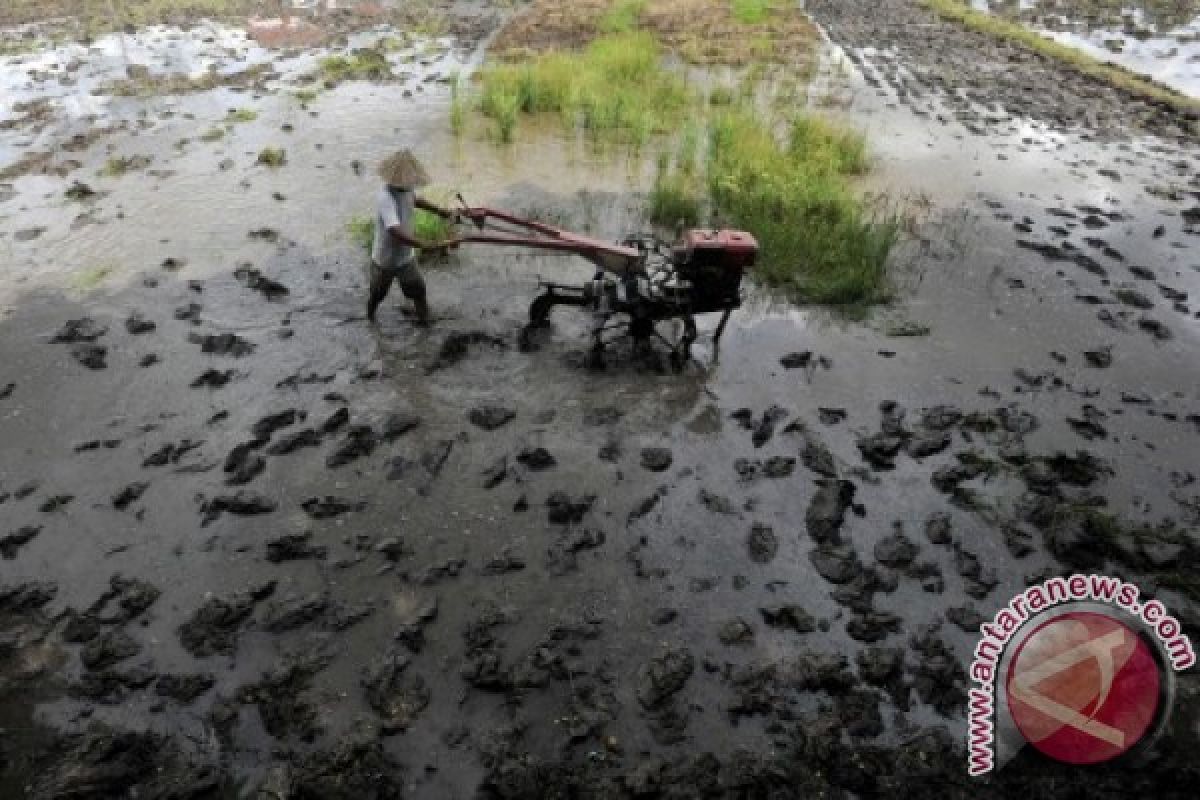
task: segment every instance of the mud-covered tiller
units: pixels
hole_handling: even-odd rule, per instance
[[[530,304],[529,321],[523,339],[535,329],[547,326],[554,306],[567,305],[587,309],[592,313],[590,364],[602,367],[606,346],[617,339],[630,337],[638,347],[656,338],[669,348],[672,363],[677,369],[688,361],[691,346],[697,337],[695,315],[720,312],[722,317],[714,333],[714,345],[719,341],[731,312],[741,305],[741,284],[745,271],[754,265],[759,245],[751,234],[734,230],[686,230],[677,243],[669,244],[649,234],[631,235],[614,244],[587,237],[486,207],[468,207],[459,194],[464,212],[481,230],[456,238],[460,243],[482,243],[533,248],[576,254],[598,267],[592,280],[580,286],[538,281],[542,292]],[[656,331],[655,323],[673,319],[683,320],[683,334],[673,344]]]

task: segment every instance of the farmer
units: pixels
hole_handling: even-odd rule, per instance
[[[422,242],[413,237],[414,208],[419,208],[446,218],[457,219],[457,215],[439,207],[416,195],[415,190],[429,184],[428,173],[408,149],[394,154],[381,163],[378,171],[385,184],[378,193],[373,245],[371,250],[370,291],[367,306],[367,319],[374,321],[377,308],[387,295],[393,281],[398,281],[405,296],[413,302],[419,325],[428,325],[430,321],[425,282],[417,266],[415,250],[453,246],[453,241],[434,243]]]

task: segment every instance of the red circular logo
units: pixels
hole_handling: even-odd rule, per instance
[[[1009,666],[1006,682],[1008,702],[1012,718],[1025,739],[1045,755],[1060,761],[1075,764],[1092,764],[1110,760],[1128,751],[1146,734],[1157,714],[1160,701],[1160,667],[1143,639],[1119,620],[1101,613],[1080,611],[1063,614],[1038,626],[1019,646]]]

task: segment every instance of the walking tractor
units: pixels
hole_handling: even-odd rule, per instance
[[[669,244],[651,235],[632,235],[612,244],[486,207],[468,208],[459,195],[464,215],[473,220],[480,230],[457,238],[455,242],[495,244],[548,250],[576,254],[598,267],[593,279],[581,286],[539,281],[542,292],[531,302],[527,332],[547,326],[554,306],[575,306],[592,313],[590,362],[595,366],[603,366],[606,346],[618,339],[631,338],[636,346],[645,346],[654,338],[669,347],[672,364],[678,369],[686,363],[697,334],[695,315],[720,312],[722,316],[713,336],[716,345],[732,312],[741,305],[741,283],[745,272],[755,263],[758,247],[755,237],[744,231],[695,229],[685,231],[678,242]],[[655,330],[656,323],[675,319],[683,321],[683,334],[673,344]]]

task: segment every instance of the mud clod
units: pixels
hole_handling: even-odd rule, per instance
[[[89,317],[84,317],[76,319],[68,320],[53,336],[50,341],[56,343],[68,343],[72,344],[93,342],[102,337],[108,332],[108,327]]]
[[[330,468],[337,468],[370,455],[374,452],[380,441],[380,437],[370,425],[355,425],[348,429],[342,441],[334,451],[326,458],[326,466]]]
[[[795,604],[783,604],[760,608],[759,610],[764,622],[771,627],[784,629],[803,634],[812,632],[817,629],[816,619],[803,608]]]
[[[763,564],[771,562],[775,557],[778,551],[779,545],[778,537],[770,526],[754,523],[747,537],[747,548],[750,559],[756,563]]]
[[[0,538],[0,557],[9,560],[15,559],[20,548],[35,538],[42,530],[42,526],[33,526],[25,525]]]
[[[179,628],[179,637],[182,645],[193,656],[199,658],[215,655],[232,655],[236,649],[238,635],[243,624],[253,612],[256,605],[274,592],[275,585],[273,581],[255,589],[234,594],[224,598],[212,597],[201,606]]]
[[[202,525],[207,525],[225,513],[241,516],[259,515],[274,512],[277,508],[277,502],[257,493],[246,491],[239,491],[232,495],[219,495],[201,503]]]
[[[112,506],[118,510],[125,510],[131,505],[139,500],[149,485],[147,482],[134,482],[121,489],[112,499]]]
[[[115,630],[103,634],[89,641],[81,652],[81,660],[85,667],[91,670],[102,670],[141,652],[141,645],[135,640],[122,630]]]
[[[661,472],[667,470],[671,465],[674,457],[668,448],[660,447],[647,447],[642,449],[640,456],[640,462],[643,468],[649,471],[656,472]]]
[[[192,674],[164,674],[159,676],[155,684],[155,692],[160,696],[167,697],[183,704],[191,703],[215,685],[215,677],[209,673],[194,673]]]
[[[468,411],[468,420],[474,425],[487,431],[493,431],[505,425],[517,416],[514,410],[497,406],[481,406]]]
[[[666,649],[641,667],[638,672],[636,686],[636,695],[643,708],[650,710],[660,709],[687,684],[695,669],[695,661],[690,651],[680,647],[673,647]]]
[[[272,563],[280,563],[291,561],[309,559],[324,559],[327,554],[327,548],[323,546],[316,546],[311,543],[312,534],[310,532],[283,535],[267,542],[266,547],[266,559]]]
[[[848,481],[822,480],[818,482],[818,488],[809,504],[805,517],[807,531],[812,539],[818,543],[838,541],[841,528],[844,522],[846,510],[850,508],[856,491],[854,484]]]
[[[385,656],[365,671],[361,682],[368,705],[378,713],[384,722],[384,734],[404,732],[423,710],[429,705],[431,693],[422,677],[408,672],[410,658],[402,653],[392,653]]]
[[[203,353],[213,355],[236,357],[242,357],[253,353],[256,348],[255,344],[233,333],[203,335],[193,334],[189,336],[189,341],[200,346]]]
[[[94,344],[76,344],[71,349],[71,355],[79,363],[88,369],[97,370],[105,369],[107,365],[107,358],[108,350],[106,346]]]

